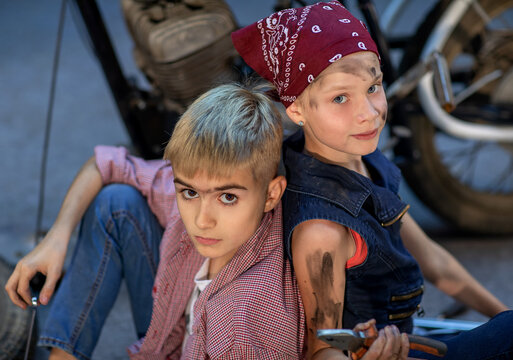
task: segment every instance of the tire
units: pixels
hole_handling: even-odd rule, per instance
[[[442,132],[420,110],[409,114],[406,122],[412,133],[412,150],[419,154],[419,158],[402,166],[405,179],[417,196],[436,213],[460,230],[482,234],[501,235],[513,233],[513,143],[500,143],[489,141],[480,141],[457,138]],[[468,122],[509,125],[513,124],[513,43],[513,0],[479,0],[478,2],[491,19],[497,19],[489,25],[493,30],[499,14],[507,15],[510,20],[509,27],[505,36],[506,41],[493,43],[485,40],[497,31],[486,30],[484,22],[472,6],[465,12],[454,31],[449,35],[441,51],[447,59],[455,92],[499,67],[505,75],[483,87],[458,105],[451,115]],[[415,44],[404,53],[400,68],[401,72],[407,70],[419,57],[426,40],[449,2],[443,0],[433,9],[417,32]],[[409,100],[419,109],[417,97],[413,95]],[[479,56],[479,52],[486,51],[487,57]]]
[[[0,294],[0,360],[13,360],[24,359],[25,350],[31,321],[31,310],[23,310],[12,303],[4,290]],[[5,284],[14,269],[7,262],[0,258],[0,283]],[[33,333],[31,348],[32,353],[36,337]]]

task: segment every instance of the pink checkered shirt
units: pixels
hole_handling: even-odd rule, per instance
[[[194,277],[204,260],[196,250],[188,237],[176,207],[172,168],[169,163],[162,160],[147,161],[128,155],[127,149],[99,146],[95,148],[97,164],[105,184],[114,182],[129,184],[137,188],[147,199],[150,207],[165,230],[160,247],[160,263],[155,281],[152,319],[146,336],[127,350],[132,359],[302,359],[304,352],[305,320],[299,292],[290,264],[285,258],[283,251],[281,205],[265,216],[256,232],[238,251],[230,262],[200,295],[194,307],[193,334],[189,338],[182,354],[182,343],[185,332],[185,310],[194,286]]]

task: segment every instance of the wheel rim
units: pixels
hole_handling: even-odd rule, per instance
[[[456,97],[474,84],[480,78],[499,70],[501,75],[495,79],[478,87],[459,103],[452,116],[467,122],[495,125],[512,124],[513,114],[513,11],[509,3],[499,9],[490,7],[492,2],[482,1],[481,9],[485,11],[491,21],[486,24],[477,22],[473,24],[463,23],[448,40],[443,50],[449,65]],[[434,134],[433,145],[440,161],[455,181],[466,187],[476,196],[482,194],[487,196],[491,194],[513,196],[513,143],[504,143],[489,141],[480,141],[457,138],[437,130]],[[480,47],[481,42],[487,46]]]

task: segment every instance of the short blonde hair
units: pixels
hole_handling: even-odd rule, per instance
[[[190,178],[200,171],[204,171],[209,177],[220,177],[229,176],[235,170],[242,168],[249,169],[257,182],[268,182],[276,176],[281,154],[283,132],[280,112],[265,91],[270,89],[268,85],[253,86],[237,84],[225,84],[209,90],[192,103],[177,123],[170,140],[165,149],[164,159],[170,160],[173,168]]]

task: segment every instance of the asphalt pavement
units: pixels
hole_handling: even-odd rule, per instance
[[[0,256],[13,263],[33,248],[40,181],[41,158],[49,99],[52,65],[56,41],[60,1],[17,0],[0,2],[0,150],[2,158],[0,177]],[[44,229],[49,228],[55,218],[66,190],[81,165],[92,155],[94,146],[98,144],[117,145],[129,145],[129,139],[99,65],[92,51],[78,13],[72,6],[68,6],[65,25],[52,120],[42,223]],[[509,306],[513,306],[513,283],[509,280],[513,269],[513,238],[461,237],[420,203],[404,184],[400,195],[412,205],[411,215],[442,245],[449,249],[469,270],[472,274]],[[126,359],[125,347],[136,339],[125,288],[123,288],[104,329],[93,359]],[[132,57],[132,43],[123,21],[119,1],[97,1],[125,74],[135,77],[142,87],[147,86]],[[267,15],[272,9],[272,0],[246,1],[228,0],[240,24],[245,25]],[[436,316],[453,301],[428,285],[423,306],[428,317]],[[486,320],[482,315],[469,311],[458,318],[479,321]],[[39,351],[36,359],[45,359],[48,354]],[[44,318],[45,310],[41,309],[39,317]]]

